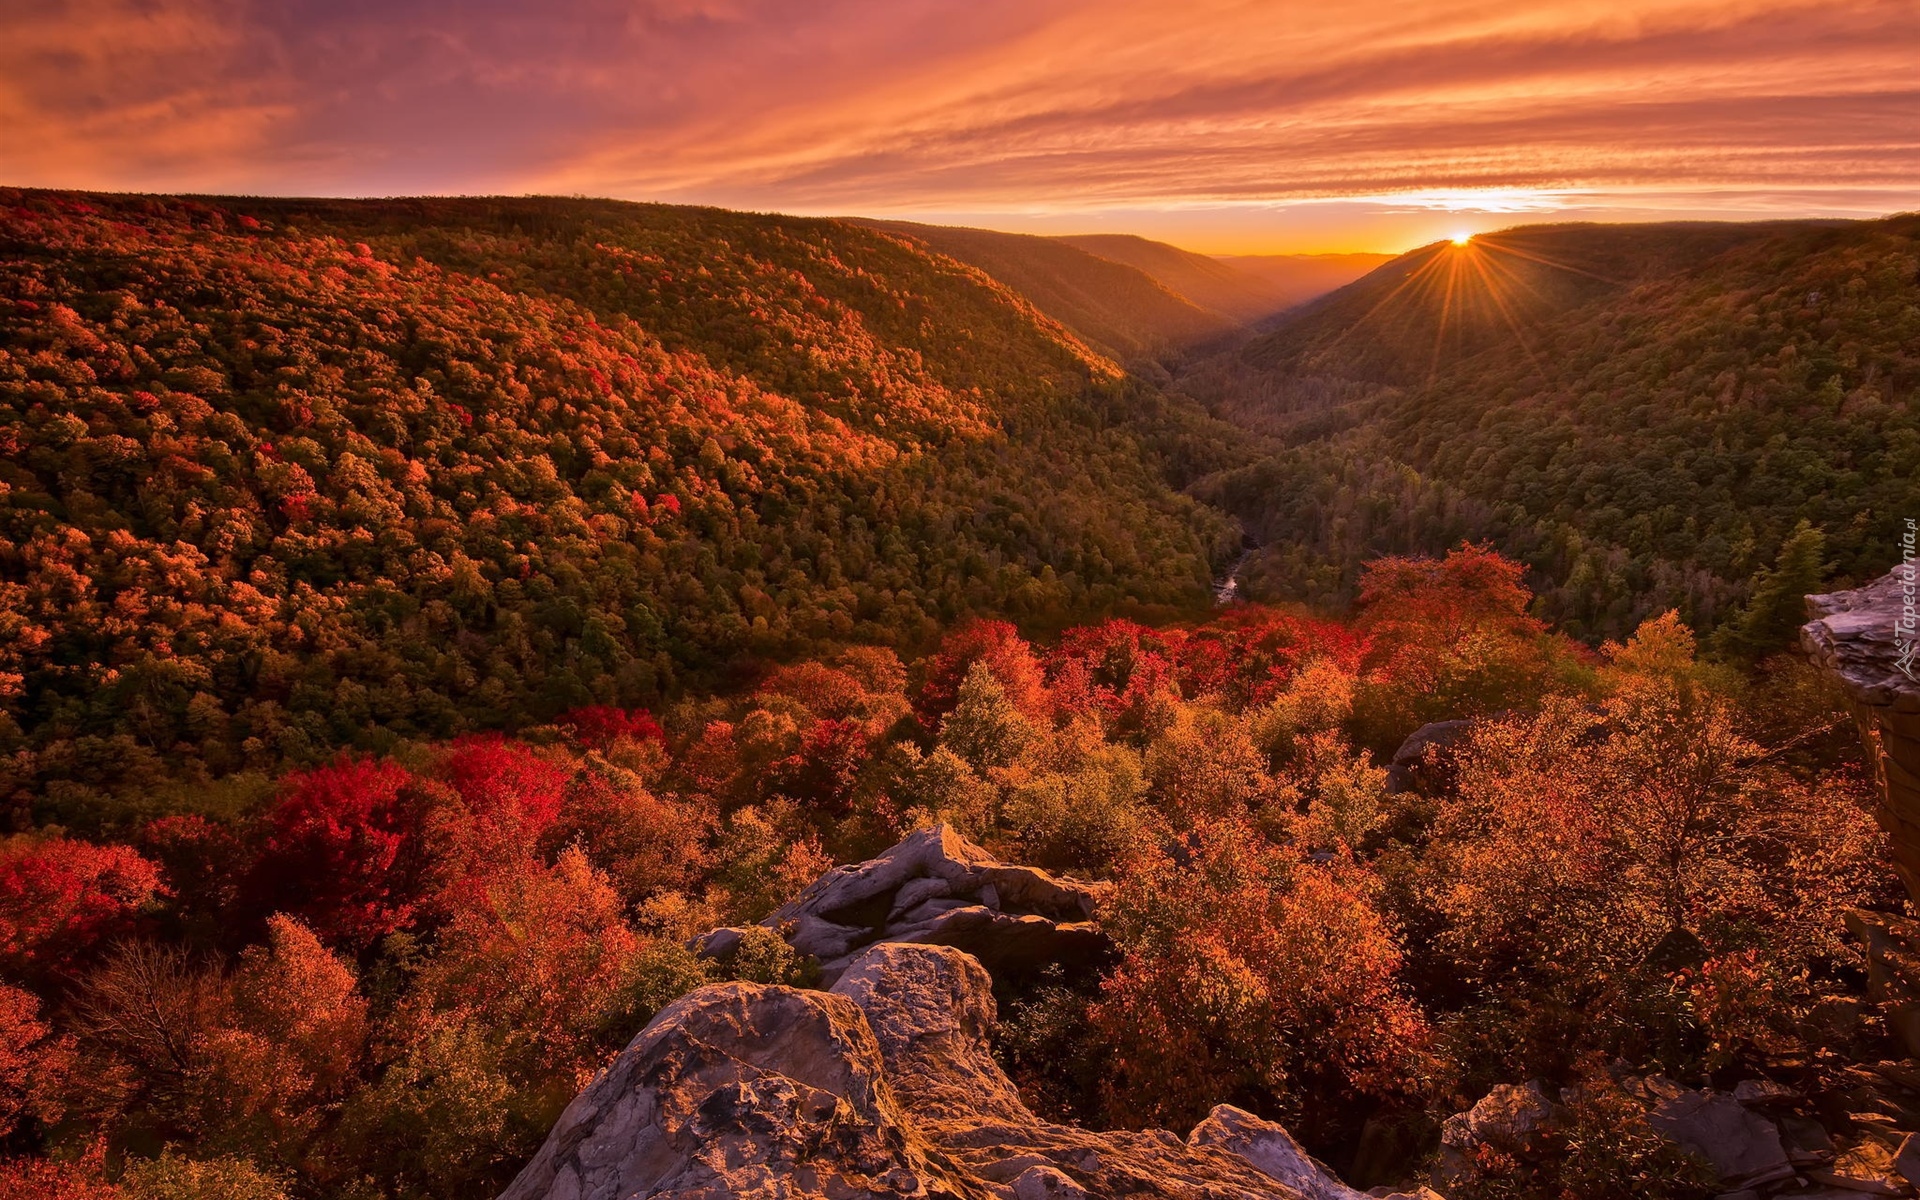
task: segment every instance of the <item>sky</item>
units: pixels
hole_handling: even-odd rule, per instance
[[[1043,233],[1135,232],[1208,253],[1389,251],[1528,221],[1861,216],[1920,209],[1920,0],[1568,0],[1324,0],[1318,3],[1185,0],[0,0],[0,185],[286,195],[579,194],[815,214],[861,214]]]

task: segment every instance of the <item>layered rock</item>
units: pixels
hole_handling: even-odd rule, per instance
[[[779,932],[796,950],[819,959],[825,981],[832,984],[864,948],[882,942],[951,945],[974,955],[996,975],[1019,975],[1049,963],[1091,967],[1110,952],[1110,942],[1092,921],[1101,888],[998,860],[945,824],[915,833],[876,858],[830,871],[760,924]],[[738,946],[742,930],[727,927],[702,936],[695,948],[703,954],[724,959]]]
[[[1663,1136],[1708,1161],[1723,1188],[1757,1190],[1790,1180],[1796,1175],[1778,1128],[1734,1096],[1715,1092],[1684,1089],[1656,1077],[1647,1081],[1653,1103],[1648,1116],[1649,1124]]]
[[[1055,1200],[1118,1196],[1221,1200],[1359,1200],[1295,1145],[1283,1128],[1223,1106],[1185,1140],[1164,1131],[1102,1133],[1045,1122],[1029,1111],[990,1053],[988,1036],[996,1016],[990,978],[977,960],[949,946],[882,943],[848,963],[831,993],[738,983],[704,987],[668,1008],[568,1107],[540,1152],[509,1188],[502,1200],[623,1200],[638,1196],[849,1198],[854,1196]]]
[[[980,1190],[957,1186],[912,1136],[884,1080],[884,1067],[872,1030],[857,1007],[841,996],[732,982],[699,989],[668,1007],[564,1111],[541,1149],[503,1195],[503,1200],[621,1200],[637,1196],[736,1197],[804,1196],[848,1200],[853,1197],[979,1197]]]
[[[1802,648],[1837,680],[1845,694],[1881,784],[1880,820],[1891,836],[1896,867],[1911,894],[1920,901],[1920,679],[1920,666],[1909,657],[1914,642],[1913,605],[1915,581],[1902,567],[1856,590],[1806,597],[1811,621],[1801,629]]]

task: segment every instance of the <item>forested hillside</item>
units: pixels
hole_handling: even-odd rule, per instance
[[[1848,224],[1533,228],[1419,249],[1291,318],[1273,333],[1193,370],[1180,385],[1233,419],[1274,436],[1284,447],[1261,463],[1207,482],[1200,493],[1242,515],[1268,544],[1248,581],[1257,591],[1338,606],[1352,596],[1360,565],[1383,552],[1437,551],[1487,537],[1534,569],[1541,614],[1584,636],[1620,636],[1645,616],[1674,606],[1699,630],[1720,630],[1719,648],[1746,657],[1783,644],[1799,611],[1790,598],[1832,580],[1869,578],[1897,559],[1899,522],[1920,510],[1920,217]]]
[[[0,192],[0,792],[16,832],[0,841],[0,1193],[38,1200],[442,1200],[499,1194],[573,1097],[668,1003],[710,982],[817,986],[822,968],[775,921],[745,930],[813,880],[938,821],[1010,860],[1102,883],[1072,922],[1089,955],[1001,979],[994,1052],[1036,1114],[1093,1128],[1187,1127],[1223,1102],[1280,1122],[1361,1186],[1431,1178],[1457,1200],[1701,1200],[1726,1190],[1649,1115],[1659,1102],[1752,1082],[1793,1098],[1836,1170],[1919,1112],[1862,1089],[1860,1067],[1901,1053],[1842,914],[1901,905],[1852,728],[1813,668],[1768,655],[1822,579],[1881,570],[1920,500],[1920,217],[1851,225],[1536,230],[1417,251],[1161,388],[1127,372],[986,272],[889,229],[692,209],[560,200],[269,201],[4,192]],[[1540,1080],[1554,1130],[1524,1154],[1441,1139],[1455,1113]],[[961,914],[944,880],[899,880],[817,921],[852,938],[884,912]],[[1235,513],[1265,542],[1244,582],[1293,605],[1208,607],[1210,577],[1241,550]],[[729,1109],[747,1127],[785,1094],[770,1086]]]
[[[0,750],[0,795],[68,821],[102,821],[108,793],[317,760],[339,747],[518,725],[589,703],[641,704],[742,662],[853,640],[914,645],[970,610],[1053,621],[1127,604],[1192,605],[1233,538],[1226,522],[1169,485],[1224,465],[1225,438],[1191,407],[1167,403],[981,273],[871,229],[701,210],[559,200],[338,202],[192,200],[0,192]]]
[[[1290,307],[1312,300],[1351,282],[1393,258],[1384,254],[1325,254],[1206,256],[1136,235],[1066,235],[1057,239],[1106,259],[1135,267],[1192,302],[1251,326]]]
[[[1175,357],[1187,349],[1226,338],[1238,329],[1235,319],[1202,306],[1143,270],[1070,244],[1067,240],[986,230],[889,221],[866,224],[914,240],[987,273],[1109,355],[1135,368]]]
[[[110,839],[44,828],[0,842],[0,1194],[43,1200],[463,1200],[500,1194],[576,1092],[674,998],[713,980],[817,986],[819,965],[763,926],[722,959],[690,952],[692,935],[765,917],[817,876],[942,820],[1009,860],[1111,882],[1097,913],[1109,960],[1045,973],[1002,996],[999,1056],[1037,1112],[1094,1128],[1187,1127],[1223,1102],[1278,1120],[1362,1187],[1425,1174],[1445,1119],[1500,1084],[1544,1079],[1569,1135],[1526,1164],[1486,1154],[1443,1181],[1458,1200],[1707,1200],[1700,1161],[1657,1138],[1628,1089],[1654,1072],[1686,1082],[1776,1079],[1833,1113],[1862,1111],[1850,1065],[1896,1053],[1887,1028],[1863,1003],[1864,955],[1838,922],[1848,908],[1897,903],[1854,739],[1807,676],[1787,664],[1752,683],[1698,662],[1686,628],[1665,616],[1597,654],[1530,619],[1518,566],[1470,549],[1441,560],[1373,563],[1357,618],[1336,623],[1250,606],[1177,626],[1101,621],[1036,644],[998,621],[960,624],[919,662],[868,646],[782,667],[730,695],[689,697],[659,715],[592,705],[509,739],[477,735],[291,772],[252,808],[220,809],[199,792],[129,818]],[[1474,719],[1453,750],[1391,774],[1369,753],[1440,717]],[[773,1076],[711,1118],[778,1129],[793,1096]],[[776,1026],[756,1043],[768,1057],[802,1044]],[[1873,1133],[1829,1116],[1851,1145]]]

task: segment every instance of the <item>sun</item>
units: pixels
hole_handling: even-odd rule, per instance
[[[1464,246],[1468,244],[1473,236],[1471,232],[1462,231],[1451,234],[1451,241],[1456,246]]]

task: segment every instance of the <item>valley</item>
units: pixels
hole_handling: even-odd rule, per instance
[[[1920,496],[1920,221],[1528,226],[1396,255],[1211,259],[1162,244],[550,198],[339,201],[13,191],[0,192],[0,774],[13,833],[0,843],[0,1185],[60,1200],[562,1200],[586,1186],[749,1195],[767,1179],[808,1180],[795,1195],[1360,1195],[1356,1187],[1465,1200],[1792,1195],[1809,1179],[1902,1195],[1896,1156],[1920,1122],[1898,980],[1911,826],[1876,748],[1907,735],[1899,687],[1864,694],[1846,627],[1799,655],[1804,598],[1880,577]],[[1701,1130],[1709,1116],[1772,1148],[1750,1163]]]

